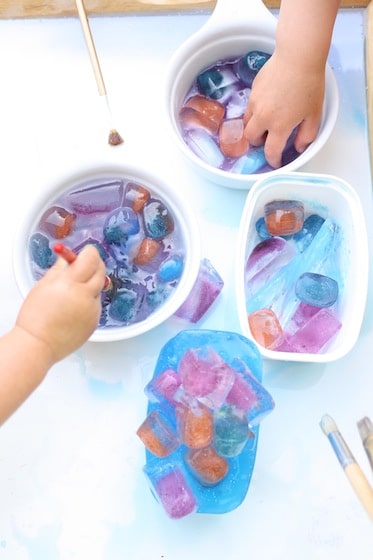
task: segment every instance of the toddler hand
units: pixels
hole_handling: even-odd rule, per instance
[[[105,278],[105,266],[95,246],[87,245],[72,264],[68,264],[60,257],[57,262],[31,290],[21,308],[17,318],[16,325],[26,331],[40,341],[44,342],[50,353],[52,362],[60,360],[81,346],[89,337],[97,326],[101,311],[101,293]]]

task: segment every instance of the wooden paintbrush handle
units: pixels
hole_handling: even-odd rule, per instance
[[[373,520],[373,490],[363,472],[357,463],[351,463],[345,467],[345,473],[349,480],[356,494],[360,500],[371,520]]]
[[[94,73],[98,89],[99,95],[103,96],[106,95],[106,89],[103,78],[98,58],[89,24],[84,5],[83,0],[75,0],[84,36]]]

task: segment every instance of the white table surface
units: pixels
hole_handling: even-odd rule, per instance
[[[233,512],[219,516],[198,514],[172,522],[153,498],[143,475],[144,449],[134,432],[144,417],[147,403],[142,389],[151,376],[161,347],[182,328],[172,319],[146,335],[130,341],[105,344],[87,343],[79,352],[55,366],[40,387],[0,430],[0,560],[188,560],[258,558],[265,560],[371,560],[373,552],[373,526],[351,488],[318,422],[325,412],[333,416],[369,479],[373,480],[355,423],[365,415],[373,417],[373,378],[371,360],[373,336],[372,282],[359,343],[344,359],[324,366],[265,362],[263,382],[276,401],[276,408],[261,424],[256,464],[249,491],[242,505]],[[0,325],[3,332],[12,326],[21,302],[11,268],[12,240],[20,216],[53,168],[99,151],[116,150],[117,157],[139,162],[175,184],[195,208],[200,223],[204,256],[210,259],[226,283],[220,298],[198,327],[238,331],[234,297],[234,250],[239,220],[246,193],[211,185],[189,170],[164,130],[162,87],[166,65],[174,49],[205,22],[209,13],[94,18],[91,22],[116,124],[126,141],[124,147],[108,148],[105,121],[78,19],[0,20],[0,156],[2,267],[0,278],[2,298]],[[341,100],[339,119],[329,142],[303,170],[336,174],[351,183],[357,190],[364,204],[372,253],[372,204],[365,97],[364,56],[364,10],[343,10],[338,14],[330,57],[339,84]]]

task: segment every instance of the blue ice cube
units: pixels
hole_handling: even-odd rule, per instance
[[[266,159],[264,153],[264,149],[261,145],[261,147],[251,147],[248,153],[238,159],[234,164],[231,169],[232,172],[242,174],[250,174],[258,172],[262,168],[267,164]]]
[[[257,74],[262,67],[268,60],[270,57],[270,55],[264,52],[255,50],[249,52],[240,58],[237,64],[237,72],[239,76],[242,81],[246,86],[251,87],[254,79]]]
[[[238,78],[230,68],[215,66],[204,71],[197,76],[197,87],[200,94],[215,100],[220,100],[229,92],[230,86],[238,82]],[[232,92],[233,94],[234,89],[233,87]]]
[[[31,236],[29,243],[29,249],[32,261],[36,263],[40,268],[45,269],[50,268],[54,263],[56,259],[55,255],[50,248],[49,243],[49,239],[41,233],[36,233]]]
[[[338,297],[338,285],[335,280],[327,276],[321,274],[306,272],[299,277],[295,286],[295,292],[298,298],[304,303],[318,307],[330,307],[335,303]]]
[[[304,251],[312,241],[316,234],[318,232],[325,220],[324,218],[317,214],[312,214],[305,219],[302,229],[293,236],[293,238],[296,243],[297,247],[300,252]]]

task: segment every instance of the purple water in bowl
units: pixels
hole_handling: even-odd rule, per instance
[[[105,180],[93,180],[75,185],[61,194],[45,209],[30,235],[29,244],[30,265],[34,280],[40,279],[56,260],[52,247],[55,242],[61,240],[76,253],[80,252],[86,244],[95,244],[106,266],[106,273],[111,279],[112,289],[102,294],[102,312],[98,328],[126,326],[145,320],[167,300],[177,287],[184,270],[185,247],[180,227],[171,210],[158,194],[149,188],[131,180],[116,177]]]

